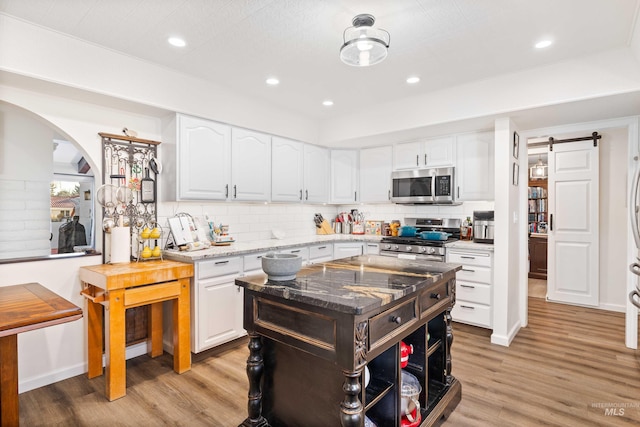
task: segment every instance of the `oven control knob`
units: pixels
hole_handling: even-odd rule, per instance
[[[399,246],[398,245],[394,245],[394,250],[399,250]]]
[[[425,247],[420,247],[419,249],[420,253],[424,253],[427,252],[427,248]]]
[[[429,248],[428,249],[428,253],[430,254],[434,254],[436,252],[435,248],[431,247]]]
[[[389,244],[385,244],[383,249],[389,250],[390,248],[391,250],[391,245]]]
[[[412,251],[412,247],[410,246],[406,246],[405,249],[406,252],[410,252]]]

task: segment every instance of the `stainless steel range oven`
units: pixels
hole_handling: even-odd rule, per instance
[[[456,241],[460,239],[460,227],[461,223],[460,219],[452,219],[446,218],[442,219],[432,218],[405,218],[405,225],[416,227],[417,237],[408,237],[404,236],[396,237],[386,236],[382,238],[380,246],[380,255],[400,258],[417,259],[439,262],[445,262],[445,245],[450,242]],[[422,239],[418,234],[424,231],[438,231],[451,234],[447,240],[432,240]]]

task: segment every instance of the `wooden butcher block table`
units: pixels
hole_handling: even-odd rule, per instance
[[[54,293],[38,283],[28,283],[12,286],[0,287],[0,426],[17,426],[19,422],[18,377],[17,334],[28,331],[42,328],[76,320],[82,317],[82,309]]]
[[[126,395],[125,328],[125,309],[146,305],[150,305],[148,353],[152,358],[163,354],[162,337],[162,315],[163,301],[173,300],[173,319],[174,371],[180,374],[191,369],[190,337],[190,279],[193,275],[193,264],[158,259],[155,261],[109,264],[81,267],[79,276],[84,288],[82,293],[88,300],[87,314],[88,320],[88,377],[93,378],[102,375],[103,337],[104,345],[106,380],[106,395],[110,402]]]

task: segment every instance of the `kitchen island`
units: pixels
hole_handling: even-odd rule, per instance
[[[460,269],[459,265],[376,256],[357,256],[309,266],[300,270],[295,280],[278,282],[268,280],[266,275],[260,274],[236,279],[236,284],[244,288],[244,326],[249,335],[249,356],[247,362],[247,373],[249,378],[248,415],[241,426],[328,426],[359,427],[364,425],[365,417],[379,427],[406,425],[408,406],[403,398],[401,379],[408,373],[416,377],[421,386],[408,419],[413,421],[412,426],[431,426],[451,412],[460,400],[461,386],[451,373],[450,347],[453,339],[450,311],[455,301],[455,272]],[[400,345],[413,349],[406,365],[401,369]]]

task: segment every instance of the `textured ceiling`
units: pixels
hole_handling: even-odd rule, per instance
[[[319,119],[380,103],[614,48],[628,46],[638,11],[639,0],[351,0],[0,0],[0,12],[130,55],[215,82],[232,90]],[[376,18],[376,26],[391,32],[391,44],[388,58],[380,64],[366,68],[354,68],[340,63],[339,55],[343,32],[357,13],[372,13]],[[165,42],[170,35],[180,35],[189,43],[182,49],[172,47]],[[556,44],[545,50],[535,50],[532,45],[541,38],[552,38]],[[282,84],[269,88],[263,83],[268,76],[277,76]],[[421,77],[421,82],[413,87],[404,83],[409,74]],[[332,99],[336,104],[329,109],[321,104],[324,99]]]

